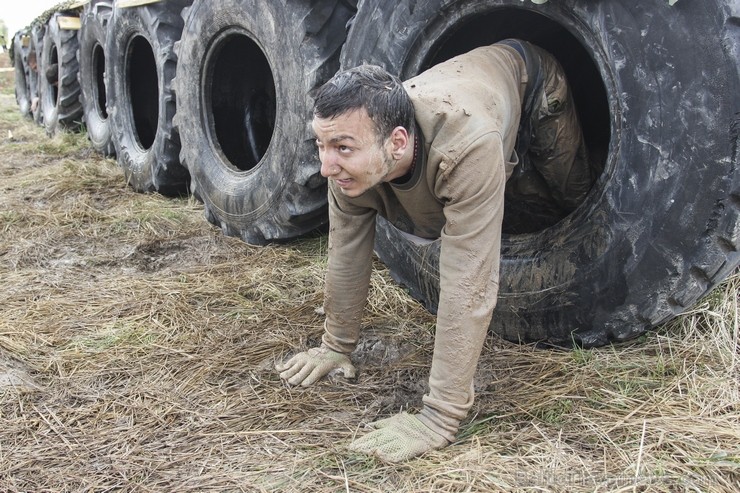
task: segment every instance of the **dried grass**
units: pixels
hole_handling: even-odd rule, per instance
[[[322,329],[321,305],[326,243],[324,237],[257,249],[225,236],[204,222],[198,203],[130,192],[114,162],[90,155],[80,141],[60,136],[50,140],[28,122],[0,120],[0,307],[0,491],[379,491],[736,492],[740,481],[740,432],[738,340],[738,276],[729,280],[691,312],[630,345],[566,352],[542,350],[489,338],[476,376],[477,402],[455,445],[402,465],[388,465],[345,449],[363,423],[420,405],[431,355],[433,318],[393,283],[380,265],[376,268],[361,349],[354,357],[361,373],[356,383],[326,382],[308,389],[286,387],[273,370],[274,362],[318,342]],[[31,154],[29,146],[41,145],[50,152]],[[8,132],[28,137],[22,142],[5,138]],[[5,96],[3,110],[14,102]]]

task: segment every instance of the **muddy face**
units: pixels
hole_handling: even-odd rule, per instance
[[[321,118],[315,117],[312,123],[321,162],[321,174],[334,182],[343,193],[350,197],[356,197],[380,183],[396,177],[397,161],[392,158],[388,139],[381,146],[373,123],[363,108],[331,118]]]

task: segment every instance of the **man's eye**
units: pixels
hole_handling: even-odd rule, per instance
[[[338,147],[338,148],[340,152],[348,152],[352,149],[351,148],[347,146],[342,145]]]

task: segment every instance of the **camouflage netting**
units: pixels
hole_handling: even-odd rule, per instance
[[[12,66],[14,66],[15,61],[14,57],[15,41],[16,35],[13,35],[10,39],[10,40],[7,52],[10,59],[11,65]]]
[[[48,9],[35,18],[29,25],[22,28],[17,32],[25,33],[29,33],[32,27],[36,25],[42,25],[46,24],[54,13],[63,12],[73,14],[79,14],[82,10],[82,6],[80,0],[65,0]],[[14,63],[14,44],[15,36],[10,39],[10,44],[8,50],[8,54],[13,65]]]
[[[48,22],[52,15],[58,12],[75,13],[81,12],[82,8],[79,4],[80,4],[79,0],[65,0],[48,9],[42,13],[31,22],[30,26],[41,25],[45,24]]]

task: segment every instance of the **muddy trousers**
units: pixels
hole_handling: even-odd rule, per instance
[[[554,57],[544,50],[525,42],[517,40],[505,40],[501,42],[516,49],[524,59],[527,68],[528,82],[516,146],[519,162],[506,185],[506,208],[508,219],[518,215],[520,220],[543,222],[540,226],[530,224],[526,226],[542,227],[555,222],[574,210],[586,197],[594,180],[588,160],[582,132],[572,97],[563,68]]]

